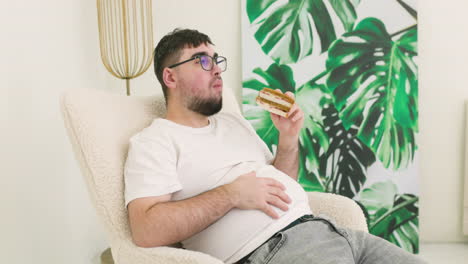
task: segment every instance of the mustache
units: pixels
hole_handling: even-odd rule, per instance
[[[217,81],[221,81],[222,83],[222,77],[220,76],[216,76],[218,77],[213,78],[213,80],[211,80],[210,85],[211,86]]]

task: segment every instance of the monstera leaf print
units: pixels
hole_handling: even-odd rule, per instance
[[[417,11],[413,8],[414,1],[396,0],[378,6],[378,11],[374,1],[360,1],[360,0],[245,0],[244,11],[248,20],[244,28],[249,40],[244,43],[251,45],[250,39],[255,38],[254,45],[262,49],[249,55],[246,65],[253,70],[254,77],[243,82],[243,113],[274,154],[278,144],[278,132],[270,118],[270,114],[256,105],[255,99],[259,91],[265,87],[294,92],[296,101],[305,114],[304,126],[300,132],[299,143],[299,182],[306,191],[330,192],[346,196],[355,200],[365,214],[370,233],[377,235],[411,252],[418,252],[418,194],[402,193],[397,188],[405,186],[406,182],[399,182],[395,178],[385,182],[375,182],[375,175],[381,170],[402,171],[414,164],[414,156],[417,150],[415,138],[418,131]],[[369,16],[366,18],[363,12],[381,17],[385,22],[393,20],[384,6],[392,6],[390,13],[395,19],[392,21],[392,27],[400,27],[389,34],[383,21]],[[264,67],[258,68],[258,62],[273,60],[275,62],[265,69]],[[369,167],[376,165],[375,170],[369,173]],[[326,65],[322,65],[322,58],[326,58]],[[394,7],[400,6],[400,13]]]
[[[330,8],[321,0],[292,0],[286,1],[264,0],[246,0],[246,8],[248,17],[252,26],[259,26],[254,36],[257,41],[260,45],[264,53],[271,57],[275,62],[285,64],[296,62],[313,53],[314,43],[314,35],[320,37],[321,51],[325,52],[333,41],[336,39],[336,31],[330,13],[332,12],[338,16],[345,31],[349,31],[353,28],[356,17],[355,7],[360,3],[356,0],[328,0]]]
[[[330,72],[327,81],[327,86],[333,94],[335,105],[338,110],[345,129],[352,127],[358,128],[357,137],[373,151],[386,168],[396,169],[407,166],[413,159],[416,148],[415,135],[418,126],[417,122],[418,116],[417,106],[418,86],[417,66],[414,60],[417,53],[417,28],[413,27],[403,32],[394,41],[380,20],[373,18],[367,18],[360,22],[352,32],[346,33],[332,44],[328,52],[327,68]]]
[[[319,172],[321,176],[326,178],[325,191],[339,194],[353,199],[360,191],[367,177],[367,168],[375,162],[375,157],[372,151],[356,137],[357,129],[353,128],[346,130],[343,126],[336,109],[332,104],[326,104],[323,109],[324,122],[325,130],[329,137],[329,146],[327,152],[320,156]]]
[[[364,189],[359,196],[358,201],[365,206],[369,218],[369,231],[373,234],[381,237],[401,247],[410,252],[417,253],[419,249],[418,244],[418,197],[412,194],[398,194],[396,185],[389,181],[385,182],[379,182],[374,184],[368,188]]]

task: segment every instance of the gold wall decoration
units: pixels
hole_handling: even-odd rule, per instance
[[[151,0],[97,0],[98,20],[100,47],[102,61],[107,70],[115,77],[126,80],[127,95],[130,95],[130,80],[139,76],[145,72],[149,67],[153,59],[153,37],[152,14],[152,4]]]

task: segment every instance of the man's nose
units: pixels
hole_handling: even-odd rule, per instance
[[[215,63],[214,63],[212,71],[213,71],[214,75],[220,75],[222,71],[219,65]]]

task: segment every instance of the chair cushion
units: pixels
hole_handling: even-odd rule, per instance
[[[68,134],[86,182],[91,198],[100,218],[104,223],[111,235],[123,235],[126,239],[130,239],[130,234],[126,210],[124,206],[124,192],[123,169],[128,149],[129,138],[151,124],[154,118],[164,116],[166,112],[164,96],[130,96],[117,95],[98,90],[81,89],[66,91],[61,98],[61,108]],[[231,89],[225,88],[223,92],[223,111],[240,111]]]
[[[112,234],[123,234],[129,236],[129,232],[123,194],[124,189],[123,174],[123,168],[128,149],[128,141],[131,136],[150,124],[155,117],[165,115],[165,105],[163,97],[128,97],[110,94],[95,90],[78,90],[65,93],[62,97],[62,110],[75,153],[80,162],[80,166],[86,181],[91,197],[101,219]]]

